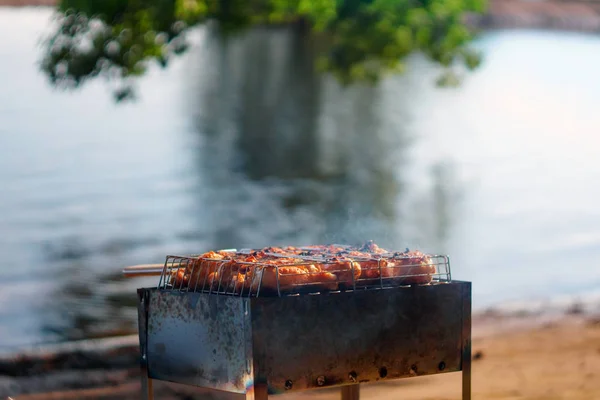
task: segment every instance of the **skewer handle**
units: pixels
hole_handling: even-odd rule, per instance
[[[160,276],[164,268],[164,264],[140,264],[142,265],[129,266],[124,268],[122,272],[125,277],[131,277],[154,276]]]
[[[131,277],[154,276],[160,276],[164,268],[164,264],[139,264],[141,265],[129,266],[124,268],[122,272],[125,277]],[[225,249],[219,251],[230,252],[236,252],[236,249]]]

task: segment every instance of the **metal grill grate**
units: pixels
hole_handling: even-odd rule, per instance
[[[378,253],[366,251],[364,246],[360,248],[341,245],[332,245],[327,247],[271,248],[256,250],[237,250],[233,249],[188,256],[167,256],[158,285],[159,289],[253,297],[258,296],[280,296],[358,290],[369,290],[419,284],[435,284],[451,282],[449,256],[424,254],[417,252],[389,252],[378,248]]]

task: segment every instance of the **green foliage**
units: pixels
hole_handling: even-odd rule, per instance
[[[176,39],[183,29],[183,22],[176,22],[174,4],[171,0],[156,0],[151,2],[135,1],[105,0],[101,2],[78,0],[64,0],[59,8],[63,11],[59,18],[59,29],[47,40],[47,50],[42,65],[52,82],[70,85],[78,85],[85,80],[104,73],[124,78],[143,74],[146,68],[145,61],[155,59],[165,67],[170,53],[180,52],[185,45]]]
[[[459,63],[470,69],[476,68],[481,60],[480,55],[467,47],[473,36],[462,20],[466,12],[482,12],[486,0],[101,0],[62,0],[59,7],[61,14],[58,30],[49,38],[43,67],[53,82],[78,85],[85,80],[102,74],[124,78],[144,74],[147,61],[154,60],[164,67],[172,55],[182,53],[186,48],[184,37],[185,28],[208,21],[215,21],[223,33],[234,33],[255,25],[271,25],[290,24],[303,27],[302,34],[312,35],[321,42],[321,52],[314,61],[318,70],[330,72],[345,84],[360,80],[376,82],[386,73],[403,71],[403,59],[412,52],[421,52],[447,69]]]

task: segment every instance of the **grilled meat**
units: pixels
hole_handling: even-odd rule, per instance
[[[171,282],[175,288],[189,288],[189,290],[206,290],[242,294],[262,291],[276,293],[331,291],[375,285],[391,281],[397,284],[425,284],[431,282],[436,270],[435,266],[427,255],[417,251],[408,251],[401,253],[391,253],[371,242],[361,246],[355,247],[328,245],[318,245],[299,248],[295,247],[269,247],[247,253],[210,251],[187,263],[184,267],[174,270],[171,275]]]

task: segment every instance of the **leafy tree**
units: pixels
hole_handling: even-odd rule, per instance
[[[473,70],[480,62],[480,55],[467,47],[473,35],[464,22],[465,13],[484,11],[485,0],[101,0],[63,0],[59,7],[58,28],[48,39],[42,67],[54,84],[68,87],[77,86],[86,80],[101,75],[111,78],[127,79],[144,73],[148,62],[155,61],[165,68],[170,58],[186,50],[185,32],[187,28],[202,23],[213,22],[223,35],[231,35],[256,25],[293,25],[301,35],[311,35],[319,44],[319,51],[314,61],[319,70],[331,73],[343,84],[360,81],[376,82],[386,73],[403,71],[404,67],[403,59],[412,52],[421,52],[450,71],[459,64]],[[440,84],[456,82],[455,75],[447,74],[440,79]],[[132,93],[126,88],[117,94],[118,99],[125,98]]]

